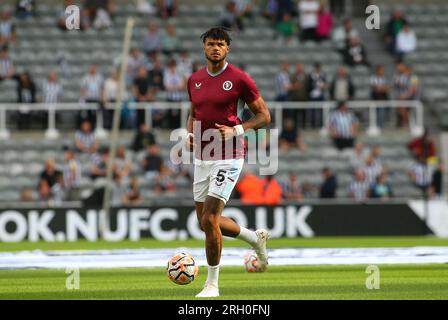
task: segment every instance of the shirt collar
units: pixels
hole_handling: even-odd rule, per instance
[[[206,67],[207,72],[210,76],[215,77],[219,75],[224,72],[228,65],[228,62],[226,62],[223,68],[219,71],[215,73],[211,73],[208,69],[208,67]]]

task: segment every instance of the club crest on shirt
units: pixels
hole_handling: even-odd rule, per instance
[[[232,90],[233,84],[231,81],[225,81],[223,84],[223,89],[227,91],[229,91],[231,88]]]
[[[203,83],[195,83],[195,89],[200,89],[202,84]]]

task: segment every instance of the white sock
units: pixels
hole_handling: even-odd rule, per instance
[[[255,246],[258,240],[258,238],[255,232],[246,228],[242,227],[240,227],[240,232],[238,236],[236,238],[246,242],[250,244],[251,246]]]
[[[219,269],[219,265],[215,265],[217,266],[208,266],[208,273],[206,282],[207,284],[211,284],[217,287],[218,287]]]

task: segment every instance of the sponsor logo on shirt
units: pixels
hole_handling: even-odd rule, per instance
[[[203,83],[195,83],[195,89],[200,89],[202,84]]]

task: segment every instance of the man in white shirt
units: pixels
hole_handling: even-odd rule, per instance
[[[301,35],[302,41],[311,40],[316,40],[316,31],[318,20],[318,12],[320,5],[318,1],[312,0],[301,0],[298,5],[299,16],[299,20],[301,31]]]
[[[97,68],[95,64],[91,64],[89,67],[88,73],[82,78],[81,82],[80,95],[80,99],[82,102],[93,103],[98,103],[100,108],[102,104],[103,79],[102,75],[97,72]],[[80,115],[80,120],[87,119],[92,123],[96,123],[94,112],[91,109],[86,112],[83,110]]]
[[[396,47],[397,53],[401,59],[405,54],[407,54],[415,51],[417,47],[417,40],[415,32],[411,29],[410,28],[408,24],[405,24],[402,29],[397,36],[396,41]]]

